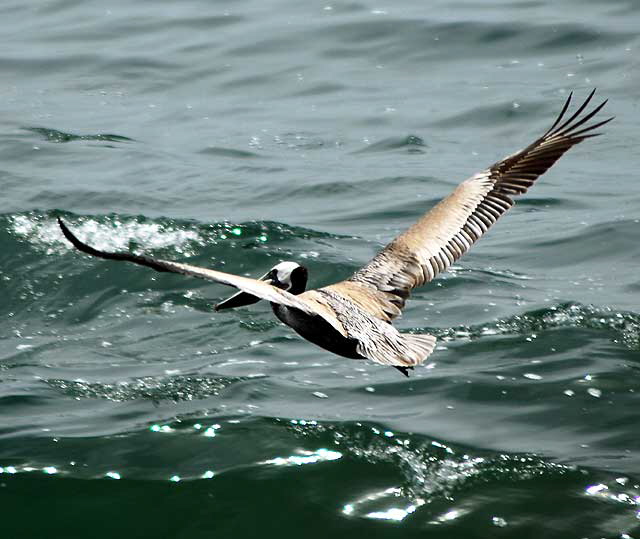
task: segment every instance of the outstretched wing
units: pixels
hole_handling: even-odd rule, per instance
[[[582,114],[594,95],[595,89],[571,117],[562,122],[571,101],[570,95],[556,121],[546,133],[524,149],[504,159],[460,184],[451,195],[444,199],[405,232],[390,243],[367,264],[347,280],[327,287],[357,302],[376,316],[388,321],[399,315],[412,289],[432,280],[436,275],[445,270],[467,251],[514,203],[513,196],[522,194],[570,148],[588,138],[598,136],[593,131],[609,122],[612,118],[585,126],[605,105],[606,101],[590,112]]]
[[[317,314],[312,307],[294,295],[273,286],[266,282],[209,269],[176,262],[162,260],[140,255],[136,255],[129,253],[110,253],[98,250],[80,241],[68,228],[60,218],[58,218],[59,225],[65,237],[79,250],[90,255],[104,259],[130,262],[151,268],[160,272],[172,272],[216,282],[224,285],[231,286],[265,300],[297,309],[309,314]]]

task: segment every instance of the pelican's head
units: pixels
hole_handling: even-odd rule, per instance
[[[272,285],[287,291],[295,295],[299,294],[305,291],[308,277],[308,272],[306,268],[295,262],[288,261],[284,261],[275,266],[264,276],[260,279],[270,282]]]
[[[306,268],[294,262],[288,261],[284,261],[276,265],[268,272],[259,279],[265,281],[274,286],[295,295],[300,294],[305,291],[307,283],[308,273]],[[257,302],[261,299],[248,293],[240,291],[227,299],[219,303],[215,307],[216,312],[219,310],[246,306]]]

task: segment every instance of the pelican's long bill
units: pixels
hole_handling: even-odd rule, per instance
[[[240,291],[215,305],[214,308],[217,311],[242,307],[254,304],[262,299],[246,292]],[[274,280],[272,278],[272,271],[271,271],[259,278],[260,281],[264,281],[270,284],[274,284]]]

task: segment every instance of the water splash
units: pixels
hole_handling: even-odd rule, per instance
[[[307,451],[303,450],[299,451],[299,454],[286,457],[277,457],[263,461],[259,464],[265,465],[286,466],[299,466],[321,462],[338,460],[343,456],[339,451],[328,450],[324,448],[321,448],[315,451]]]
[[[289,423],[295,432],[304,437],[329,436],[342,453],[371,464],[386,463],[393,465],[403,475],[403,483],[365,494],[344,504],[342,510],[344,515],[385,520],[400,521],[423,506],[430,504],[449,504],[458,499],[478,484],[500,484],[526,481],[537,477],[556,478],[569,474],[580,475],[576,468],[551,462],[535,455],[501,454],[473,454],[455,448],[441,441],[429,440],[391,431],[375,425],[358,423],[347,426],[324,425],[316,421],[298,420]],[[433,516],[431,523],[437,524],[460,517],[471,509],[455,506],[442,513]]]
[[[196,230],[134,218],[122,219],[116,217],[97,220],[89,218],[73,219],[68,222],[74,233],[97,249],[108,251],[119,251],[128,250],[131,245],[140,245],[148,249],[160,249],[171,248],[177,253],[187,256],[192,255],[194,245],[203,244],[203,238]],[[17,236],[27,240],[37,248],[48,254],[59,253],[73,249],[60,230],[56,220],[51,215],[31,213],[10,216],[9,220],[12,231]]]
[[[173,253],[185,256],[193,256],[200,247],[217,244],[221,242],[241,242],[244,247],[261,247],[268,243],[285,242],[295,238],[305,240],[340,239],[344,237],[337,235],[271,221],[252,221],[244,223],[223,222],[219,223],[203,224],[166,219],[154,221],[141,217],[116,216],[112,215],[97,218],[69,216],[64,217],[68,225],[78,237],[98,249],[108,251],[119,251],[139,248],[147,251],[154,250],[171,249]],[[8,222],[8,228],[13,235],[28,241],[39,250],[47,254],[59,254],[73,249],[61,232],[56,220],[57,213],[51,212],[42,213],[33,211],[4,217]],[[312,251],[302,257],[314,258],[318,254]]]

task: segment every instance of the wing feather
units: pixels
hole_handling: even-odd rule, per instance
[[[78,250],[96,257],[110,260],[125,261],[148,267],[160,272],[170,272],[200,278],[236,288],[265,300],[297,309],[309,314],[317,314],[310,304],[290,293],[275,287],[266,282],[187,264],[163,260],[141,255],[136,255],[129,253],[111,253],[98,250],[79,240],[68,228],[62,220],[58,218],[59,225],[64,235]]]
[[[369,308],[370,313],[388,322],[398,315],[413,288],[424,284],[449,267],[469,249],[514,203],[513,197],[527,192],[538,177],[548,170],[567,150],[586,139],[598,135],[594,130],[608,123],[613,117],[584,127],[605,105],[607,100],[582,116],[594,95],[595,89],[573,114],[562,122],[572,100],[570,94],[556,120],[547,132],[527,147],[507,157],[465,181],[405,232],[390,243],[367,264],[346,281],[328,287],[352,299],[360,295],[354,285],[359,284],[366,292],[370,303],[373,296],[378,307]]]

